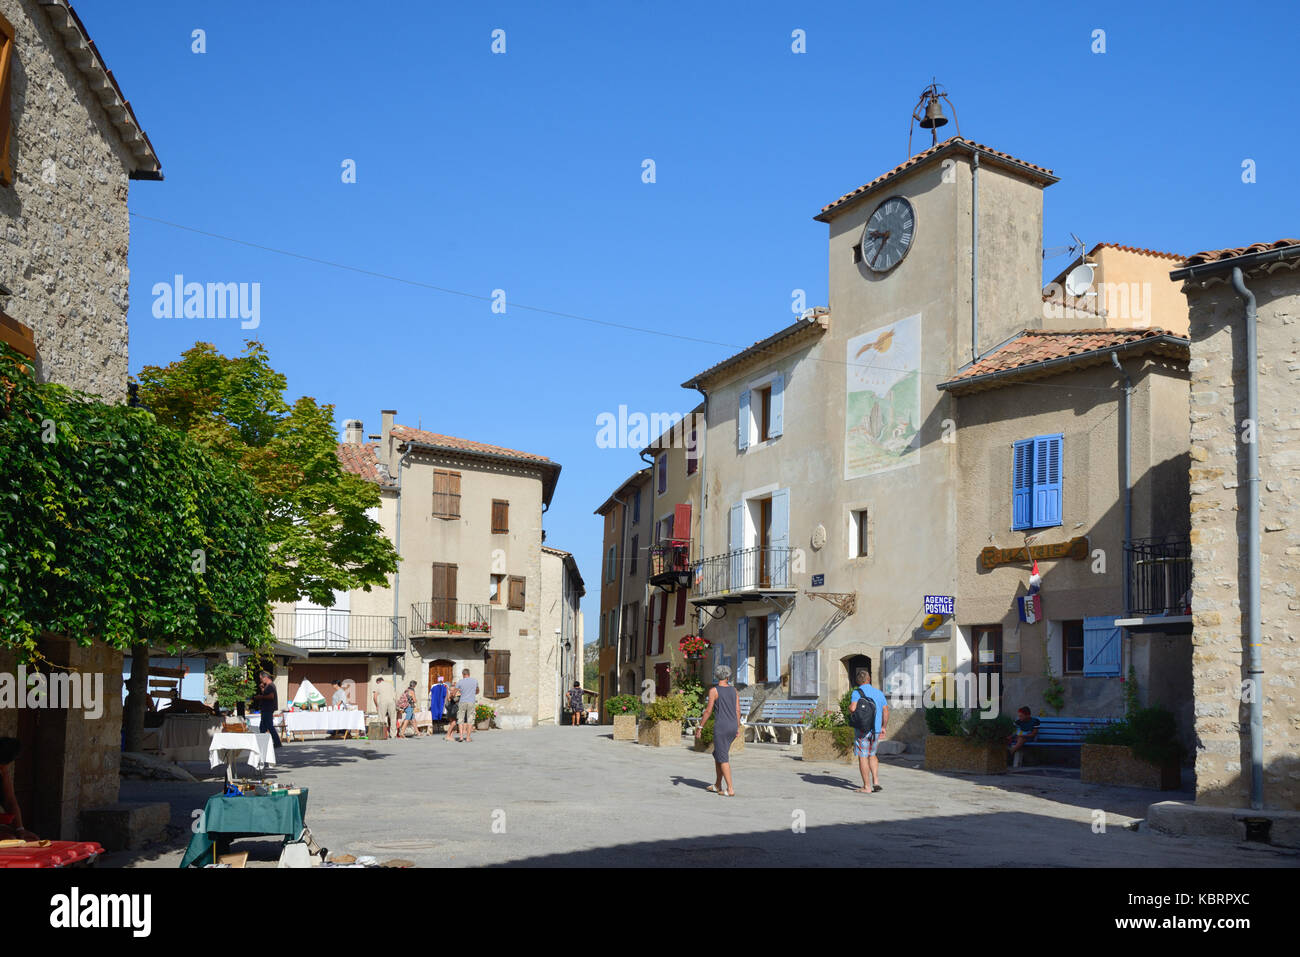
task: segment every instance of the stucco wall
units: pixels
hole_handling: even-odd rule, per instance
[[[11,74],[12,141],[10,158],[16,175],[12,187],[0,187],[0,214],[4,241],[0,246],[0,278],[14,293],[4,304],[5,313],[34,329],[38,378],[95,393],[112,403],[125,400],[127,378],[128,243],[129,239],[127,156],[97,99],[92,95],[45,16],[33,0],[0,0],[0,11],[16,29],[16,53]]]
[[[1247,456],[1240,424],[1246,417],[1246,365],[1244,345],[1244,304],[1222,279],[1185,285],[1191,308],[1191,531],[1193,555],[1194,675],[1197,738],[1196,771],[1198,804],[1248,807],[1250,770],[1249,709],[1240,692],[1250,667],[1243,607],[1247,599]],[[1257,298],[1260,495],[1261,640],[1264,675],[1261,688],[1264,722],[1264,802],[1269,808],[1300,809],[1300,710],[1295,687],[1300,674],[1300,593],[1300,528],[1296,517],[1300,504],[1300,272],[1284,266],[1247,275],[1246,282]]]

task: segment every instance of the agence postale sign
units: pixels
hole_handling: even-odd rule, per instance
[[[1025,563],[1035,560],[1057,560],[1064,559],[1085,560],[1089,554],[1088,540],[1086,536],[1072,538],[1066,542],[1047,544],[1039,544],[1009,548],[985,547],[980,554],[980,563],[987,570],[1004,564]]]

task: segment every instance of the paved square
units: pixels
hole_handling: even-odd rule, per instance
[[[320,843],[332,851],[412,860],[417,866],[681,866],[693,863],[749,866],[851,866],[880,861],[890,866],[1116,866],[1120,867],[1299,866],[1300,854],[1269,848],[1176,838],[1128,828],[1154,800],[1189,799],[1190,795],[1085,785],[1067,772],[1023,772],[997,776],[940,775],[923,771],[915,754],[881,760],[882,793],[858,795],[856,765],[803,764],[799,748],[752,744],[732,758],[737,796],[729,800],[703,791],[713,780],[712,756],[682,748],[654,748],[612,740],[610,726],[479,732],[471,743],[445,742],[441,737],[386,741],[292,743],[281,749],[275,779],[311,788],[306,822]],[[192,813],[216,789],[215,775],[198,785],[124,780],[121,800],[170,800],[174,825],[185,830],[172,848],[108,856],[105,866],[178,866]],[[271,862],[277,854],[273,841],[244,841],[235,849],[253,849],[253,862]],[[1106,833],[1093,833],[1094,808],[1106,811]]]

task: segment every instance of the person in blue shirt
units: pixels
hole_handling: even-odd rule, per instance
[[[851,695],[850,712],[856,711],[860,701],[868,698],[875,706],[874,731],[860,736],[855,734],[854,753],[858,760],[863,786],[856,790],[860,793],[871,793],[881,791],[882,787],[878,782],[878,759],[876,755],[877,742],[887,728],[889,709],[885,695],[871,684],[871,674],[866,668],[858,668],[855,677],[858,683]]]

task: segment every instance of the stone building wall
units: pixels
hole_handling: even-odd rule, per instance
[[[1185,287],[1191,307],[1191,535],[1193,562],[1193,660],[1197,742],[1196,769],[1198,803],[1238,807],[1249,806],[1250,763],[1249,708],[1241,693],[1250,663],[1242,604],[1247,601],[1247,462],[1242,423],[1246,418],[1246,374],[1243,302],[1224,280],[1191,281]],[[1264,794],[1266,808],[1300,809],[1300,712],[1296,687],[1300,674],[1300,268],[1277,266],[1246,275],[1246,284],[1257,298],[1258,328],[1261,597],[1261,636],[1263,648]]]
[[[0,279],[14,294],[0,303],[8,315],[33,329],[38,352],[37,373],[41,379],[96,393],[111,403],[125,401],[127,382],[128,240],[128,171],[130,159],[108,117],[35,0],[0,0],[0,13],[15,27],[15,54],[11,75],[13,185],[0,188]]]

